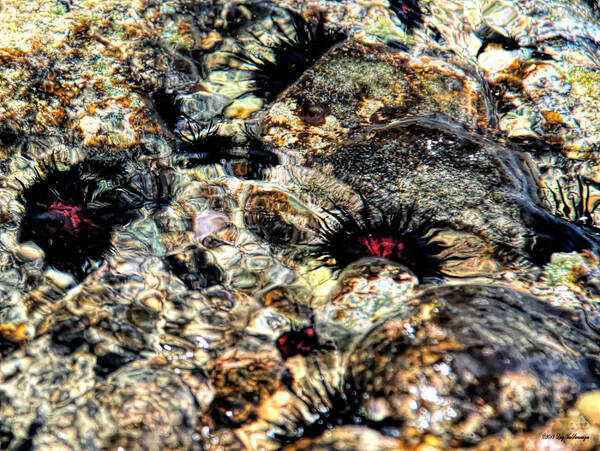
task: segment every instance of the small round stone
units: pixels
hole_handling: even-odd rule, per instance
[[[25,262],[38,260],[44,257],[44,252],[35,243],[31,242],[26,242],[19,245],[16,250],[15,254],[19,260]]]

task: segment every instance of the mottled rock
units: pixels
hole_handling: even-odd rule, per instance
[[[346,363],[346,379],[368,395],[363,403],[368,417],[378,415],[402,422],[398,432],[411,445],[421,444],[428,433],[441,438],[443,446],[463,446],[479,442],[482,437],[502,431],[526,432],[565,412],[577,400],[577,395],[599,387],[598,335],[588,327],[579,313],[550,307],[527,294],[498,287],[466,286],[430,288],[408,303],[412,307],[384,320],[358,341],[348,353]],[[383,403],[382,413],[376,414],[373,408],[379,402]]]

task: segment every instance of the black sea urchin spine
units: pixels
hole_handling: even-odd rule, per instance
[[[303,17],[296,13],[288,11],[295,36],[289,36],[277,21],[273,21],[275,27],[282,37],[272,46],[266,45],[258,36],[253,35],[261,46],[271,51],[273,59],[261,58],[251,54],[235,54],[234,58],[246,65],[252,73],[250,89],[255,95],[269,100],[273,99],[296,80],[324,54],[333,46],[345,39],[346,35],[338,29],[326,28],[324,16],[320,15],[316,22],[307,22]]]
[[[175,156],[176,164],[180,164],[186,167],[224,163],[235,161],[245,161],[248,168],[246,175],[250,178],[260,178],[264,170],[280,163],[277,155],[266,148],[265,143],[252,133],[246,131],[246,143],[236,143],[232,138],[218,134],[218,128],[209,125],[208,129],[202,131],[201,124],[190,119],[188,125],[189,135],[184,133],[176,133],[180,140],[178,152]]]
[[[156,112],[163,123],[170,132],[174,132],[176,128],[177,123],[182,116],[181,109],[183,103],[175,91],[164,89],[156,90],[152,95],[152,100]]]
[[[592,227],[595,225],[594,215],[600,206],[600,200],[594,200],[591,195],[590,190],[590,185],[597,189],[600,185],[582,176],[577,176],[576,179],[575,189],[572,191],[568,189],[567,182],[563,179],[556,180],[556,191],[546,186],[545,190],[551,194],[554,203],[547,201],[551,209],[555,209],[559,216],[565,219],[585,226]]]
[[[314,360],[318,375],[318,382],[310,387],[308,383],[303,384],[300,394],[289,382],[287,388],[300,403],[303,407],[295,407],[287,414],[282,412],[282,421],[272,423],[277,429],[270,435],[283,447],[295,443],[302,439],[317,438],[327,431],[337,427],[349,425],[362,425],[379,431],[384,434],[393,433],[403,425],[398,421],[375,421],[365,416],[362,407],[364,399],[363,392],[351,377],[347,377],[339,387],[331,387],[327,382],[316,360]]]

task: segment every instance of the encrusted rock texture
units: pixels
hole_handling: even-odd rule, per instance
[[[0,13],[0,449],[21,450],[273,450],[600,449],[600,8],[596,1],[322,0],[284,1],[228,0],[1,0]]]

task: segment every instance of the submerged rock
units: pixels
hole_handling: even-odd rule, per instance
[[[361,338],[348,352],[344,377],[366,395],[362,404],[368,418],[393,419],[403,423],[396,433],[412,446],[423,442],[428,433],[440,438],[443,447],[455,447],[478,443],[483,437],[503,431],[526,432],[544,425],[549,419],[565,414],[581,393],[600,387],[600,335],[587,325],[583,313],[550,307],[530,295],[516,291],[492,286],[462,285],[452,287],[438,287],[427,290],[409,302],[410,308],[384,320]]]
[[[342,181],[363,197],[364,209],[379,209],[387,216],[393,216],[398,210],[412,208],[417,221],[439,224],[446,228],[475,234],[486,242],[492,254],[502,262],[524,256],[538,265],[547,263],[552,253],[587,249],[596,250],[600,242],[596,234],[549,215],[541,206],[539,195],[539,175],[530,157],[522,151],[506,146],[494,137],[493,106],[485,101],[485,90],[477,76],[450,64],[438,65],[432,60],[411,58],[380,45],[367,46],[350,41],[340,45],[325,56],[312,68],[271,107],[263,120],[263,139],[276,144],[295,162]],[[337,186],[321,196],[335,199]]]

